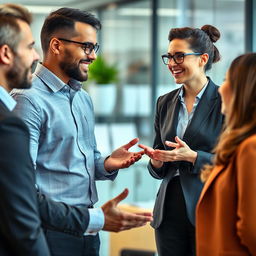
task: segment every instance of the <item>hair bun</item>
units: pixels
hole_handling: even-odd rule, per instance
[[[201,27],[201,31],[202,30],[209,36],[211,41],[214,43],[220,38],[220,34],[219,30],[215,27],[211,25],[205,25]]]

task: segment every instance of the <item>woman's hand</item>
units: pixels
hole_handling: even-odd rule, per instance
[[[156,168],[161,168],[163,164],[163,162],[156,159],[155,160],[154,153],[155,151],[157,151],[152,148],[148,146],[142,145],[144,144],[139,144],[138,146],[143,149],[145,154],[150,157],[151,161],[151,164]]]
[[[175,138],[175,142],[166,141],[165,144],[170,147],[175,148],[171,150],[166,150],[154,149],[150,147],[140,144],[138,145],[143,149],[144,149],[146,155],[147,155],[151,158],[151,162],[154,167],[156,168],[160,168],[163,164],[163,162],[185,161],[191,162],[193,165],[197,157],[197,152],[191,150],[189,146],[177,136]]]
[[[155,150],[154,155],[155,159],[165,162],[182,161],[187,161],[192,163],[193,165],[197,157],[197,152],[194,151],[190,149],[190,147],[182,140],[177,136],[175,138],[175,142],[166,141],[165,144],[170,147],[175,148],[172,150],[164,150],[166,151],[160,150]]]

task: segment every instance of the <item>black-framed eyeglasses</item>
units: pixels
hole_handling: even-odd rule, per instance
[[[184,57],[190,55],[202,55],[202,53],[196,53],[192,52],[194,53],[177,53],[173,55],[167,54],[162,55],[162,59],[164,64],[167,65],[170,63],[171,59],[173,59],[176,64],[182,64],[184,61]]]
[[[90,42],[80,42],[76,41],[63,38],[58,38],[58,40],[66,42],[73,43],[81,45],[86,55],[90,55],[94,49],[95,53],[97,52],[99,48],[99,44],[98,43],[94,44]]]

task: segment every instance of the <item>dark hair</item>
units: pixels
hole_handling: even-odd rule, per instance
[[[49,43],[52,37],[58,33],[70,33],[74,35],[75,35],[75,31],[74,28],[75,22],[82,22],[90,25],[96,29],[97,31],[101,29],[101,24],[100,22],[95,16],[88,12],[79,10],[79,9],[68,8],[64,7],[52,12],[46,19],[43,25],[41,32],[41,43],[43,51],[45,54],[47,52],[49,47]]]
[[[171,41],[174,39],[183,39],[187,40],[190,45],[190,48],[195,52],[206,53],[209,55],[209,59],[205,67],[206,71],[211,69],[212,65],[212,63],[218,62],[220,59],[220,54],[218,50],[214,44],[220,37],[220,33],[218,29],[211,25],[204,25],[201,29],[197,28],[187,27],[179,28],[175,28],[171,29],[169,33],[168,40]]]
[[[19,5],[13,4],[2,4],[4,5],[0,5],[0,46],[7,44],[5,45],[7,45],[15,52],[20,41],[21,37],[20,31],[21,32],[19,24],[18,25],[17,20],[21,20],[25,22],[30,25],[32,21],[32,16],[27,9]]]

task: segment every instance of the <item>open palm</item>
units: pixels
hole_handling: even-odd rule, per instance
[[[135,138],[128,143],[120,147],[114,151],[112,153],[109,158],[106,159],[104,165],[105,165],[105,169],[108,171],[124,168],[126,168],[133,164],[140,159],[144,153],[144,151],[136,152],[130,152],[129,149],[136,144],[139,140],[138,138]]]

